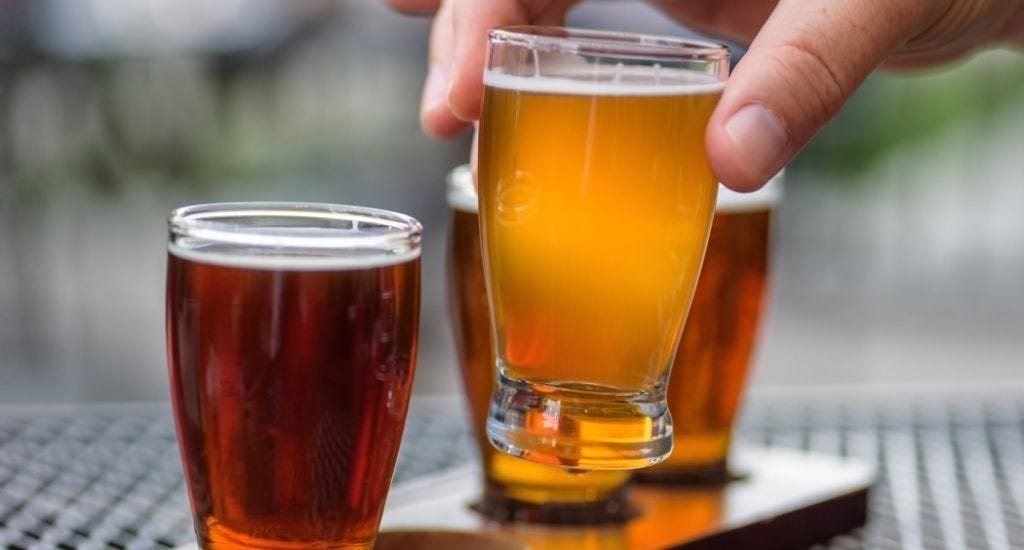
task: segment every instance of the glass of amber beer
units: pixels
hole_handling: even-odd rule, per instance
[[[580,524],[618,522],[627,519],[631,512],[627,499],[628,471],[596,471],[573,473],[559,467],[528,461],[496,450],[487,440],[485,428],[495,374],[490,315],[483,273],[478,215],[478,199],[469,166],[464,164],[448,174],[447,197],[451,212],[448,255],[449,301],[462,378],[481,459],[484,489],[481,501],[473,506],[477,511],[498,521],[519,521],[555,524]]]
[[[402,435],[413,375],[418,333],[421,224],[407,216],[369,208],[299,203],[229,203],[185,207],[171,213],[167,278],[167,339],[172,399],[182,458],[200,548],[208,549],[372,548]]]
[[[643,480],[689,484],[713,484],[728,481],[727,458],[732,437],[732,426],[738,407],[755,343],[767,285],[772,214],[782,194],[781,173],[756,193],[741,194],[722,187],[719,192],[715,214],[704,262],[693,302],[672,369],[668,398],[674,425],[674,451],[668,459],[638,473]]]
[[[486,433],[498,449],[530,460],[579,469],[631,469],[654,464],[672,452],[672,428],[665,397],[670,367],[698,276],[714,207],[717,185],[706,158],[704,138],[707,122],[721,95],[728,69],[728,48],[710,43],[637,35],[546,27],[514,27],[491,30],[479,140],[479,194],[485,266],[493,315],[497,373]]]

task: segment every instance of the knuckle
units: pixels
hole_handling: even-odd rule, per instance
[[[838,110],[844,100],[852,90],[852,85],[843,73],[842,68],[822,54],[820,41],[805,39],[789,39],[779,46],[773,56],[775,62],[781,67],[780,75],[787,80],[787,85],[794,93],[794,98],[798,98],[798,106],[811,121],[819,125],[828,121]]]
[[[901,50],[912,53],[945,48],[965,38],[972,38],[985,35],[996,23],[1001,22],[1006,13],[1001,9],[993,7],[991,0],[948,0],[935,2],[934,15],[929,23],[908,41]],[[1000,13],[998,17],[986,18],[985,15],[992,12]],[[1012,5],[1008,2],[996,4]]]

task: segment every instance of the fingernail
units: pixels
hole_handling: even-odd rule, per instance
[[[436,65],[431,65],[425,82],[423,94],[421,102],[421,116],[429,112],[434,110],[439,106],[446,106],[446,101],[448,85],[448,74],[446,70],[440,66]]]
[[[745,159],[751,174],[759,178],[767,179],[777,171],[783,161],[782,157],[790,141],[788,129],[779,117],[767,108],[759,104],[749,104],[734,113],[724,126],[724,130],[740,153],[740,158]]]

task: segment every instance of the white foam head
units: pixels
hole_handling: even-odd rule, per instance
[[[740,193],[732,190],[720,184],[716,205],[716,212],[749,212],[773,209],[782,197],[784,172],[780,172],[760,189],[750,193]]]
[[[452,169],[447,176],[447,193],[446,193],[448,205],[452,208],[471,213],[478,213],[479,209],[477,192],[473,181],[471,168],[469,164],[463,164]]]
[[[299,271],[357,270],[383,267],[404,263],[420,257],[420,249],[394,253],[382,251],[376,254],[369,254],[347,257],[343,256],[287,255],[276,254],[270,255],[252,251],[232,251],[228,252],[199,247],[189,248],[170,243],[167,248],[169,253],[180,258],[199,263],[256,270]]]
[[[169,219],[170,233],[168,251],[172,255],[195,262],[250,269],[281,270],[344,270],[367,269],[403,263],[419,257],[422,226],[414,219],[404,215],[370,208],[304,203],[225,203],[187,207],[174,211]]]
[[[484,75],[484,84],[490,87],[537,93],[572,95],[627,96],[671,96],[721,93],[726,83],[710,75],[679,69],[654,66],[593,65],[592,69],[574,69],[558,75],[520,75],[508,73],[498,69],[487,69]]]

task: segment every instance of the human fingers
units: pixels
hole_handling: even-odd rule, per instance
[[[451,67],[451,81],[447,97],[448,105],[455,116],[467,121],[476,120],[479,116],[483,90],[482,79],[488,42],[488,31],[494,27],[523,24],[550,25],[563,25],[566,11],[579,0],[455,0],[453,20],[454,48]]]
[[[447,96],[450,79],[450,72],[454,42],[452,16],[452,1],[446,1],[441,4],[432,24],[428,58],[428,71],[422,94],[420,108],[420,123],[425,133],[436,138],[449,138],[463,131],[467,125],[452,113],[447,103]]]
[[[918,68],[942,64],[963,56],[975,50],[980,46],[995,43],[1024,44],[1024,0],[959,0],[950,2],[927,27],[909,40],[886,63],[887,68]]]
[[[746,191],[758,188],[783,166],[832,118],[869,73],[934,19],[934,11],[940,2],[921,2],[916,0],[782,0],[765,23],[731,77],[719,104],[709,123],[706,138],[710,163],[719,179],[734,190]]]
[[[649,3],[674,19],[702,33],[741,43],[749,43],[771,14],[777,2],[772,0],[648,0]]]
[[[393,9],[400,12],[413,14],[422,13],[432,13],[438,10],[441,0],[385,0],[388,5]]]

